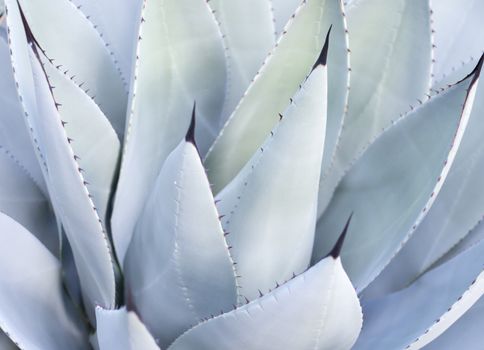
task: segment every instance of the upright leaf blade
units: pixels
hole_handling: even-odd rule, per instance
[[[324,15],[328,0],[308,0],[303,3],[287,29],[287,33],[281,37],[242,99],[232,114],[211,148],[205,160],[205,164],[214,193],[218,193],[226,184],[232,180],[256,150],[260,147],[267,135],[276,124],[279,118],[279,113],[283,112],[289,101],[310,71],[324,43],[324,38],[330,25]]]
[[[114,130],[105,115],[90,97],[70,79],[50,64],[45,63],[44,68],[49,78],[50,84],[55,87],[53,94],[56,102],[59,106],[59,112],[67,137],[71,140],[70,145],[76,157],[77,162],[87,184],[86,186],[91,196],[99,216],[102,220],[104,226],[107,221],[106,213],[111,194],[120,155],[120,142]]]
[[[110,121],[120,137],[124,134],[127,96],[125,89],[119,73],[114,64],[113,59],[101,36],[97,33],[93,26],[71,1],[61,0],[53,0],[44,2],[33,0],[18,0],[23,10],[27,20],[36,38],[49,57],[54,60],[55,65],[61,65],[63,70],[68,72],[77,84],[84,84],[84,88],[89,90],[90,95],[95,97],[97,102]]]
[[[429,7],[427,1],[411,0],[388,1],[384,0],[363,0],[350,3],[347,8],[349,37],[351,49],[351,87],[348,103],[348,110],[336,152],[329,168],[320,186],[319,205],[318,214],[321,215],[327,206],[340,180],[365,146],[383,129],[390,125],[392,119],[417,104],[418,99],[423,100],[430,87],[431,48]]]
[[[192,143],[184,140],[168,157],[158,177],[156,185],[139,220],[126,256],[124,267],[128,305],[136,311],[163,348],[169,345],[175,338],[202,319],[221,311],[230,309],[236,302],[236,287],[234,271],[207,178],[196,149]]]
[[[108,45],[115,60],[115,64],[119,67],[124,81],[129,84],[132,72],[132,67],[135,56],[137,34],[137,30],[139,25],[140,12],[142,7],[142,0],[130,0],[121,2],[110,0],[71,0],[86,16],[89,19]]]
[[[0,75],[3,79],[0,79],[0,104],[2,107],[0,110],[0,145],[9,151],[26,169],[40,188],[44,194],[48,194],[45,182],[43,178],[42,171],[37,160],[34,148],[31,142],[29,134],[25,125],[23,111],[18,99],[10,59],[10,55],[7,40],[7,34],[5,28],[0,28]]]
[[[314,237],[317,203],[317,192],[321,168],[326,123],[327,71],[326,66],[318,65],[305,82],[277,127],[269,136],[267,140],[235,178],[217,197],[219,212],[223,215],[222,222],[229,244],[233,247],[232,253],[237,264],[237,269],[241,276],[242,293],[250,299],[259,294],[258,290],[267,291],[278,281],[286,280],[294,273],[299,273],[308,268]]]
[[[224,106],[221,117],[217,126],[217,132],[221,128],[236,106],[259,69],[267,55],[273,47],[275,43],[273,20],[270,7],[267,1],[254,0],[238,1],[210,0],[209,4],[213,11],[224,37],[224,43],[226,48],[227,66],[227,79]]]
[[[115,307],[115,281],[108,241],[99,218],[87,191],[84,180],[64,129],[40,60],[39,49],[26,22],[22,20],[19,5],[11,0],[7,1],[12,52],[14,59],[13,64],[16,69],[16,79],[18,79],[19,91],[25,92],[22,99],[31,123],[33,135],[42,148],[48,182],[48,188],[56,211],[59,215],[71,243],[84,295],[88,315],[94,320],[94,305],[102,305],[107,308]]]
[[[197,102],[198,117],[197,140],[202,149],[208,146],[213,135],[210,126],[213,119],[218,120],[223,105],[226,75],[224,50],[221,36],[214,18],[205,0],[169,0],[161,2],[154,0],[147,0],[143,9],[138,43],[136,67],[132,85],[128,128],[119,182],[114,207],[112,222],[114,243],[119,260],[122,262],[136,222],[163,163],[168,155],[178,144],[182,138],[189,123],[189,118],[193,102]]]

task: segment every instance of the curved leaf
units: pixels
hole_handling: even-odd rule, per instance
[[[341,265],[340,259],[330,256],[300,275],[271,292],[228,313],[220,315],[199,324],[182,335],[170,346],[168,350],[188,350],[193,349],[206,350],[213,349],[236,350],[240,349],[253,350],[261,349],[272,350],[286,349],[315,350],[329,349],[340,350],[350,349],[356,340],[362,324],[362,315],[357,296]]]
[[[396,291],[406,286],[432,266],[440,258],[467,235],[470,231],[481,218],[484,211],[484,198],[476,194],[476,190],[481,186],[484,169],[484,146],[481,141],[484,130],[484,85],[479,85],[469,123],[453,164],[441,190],[427,216],[403,248],[382,273],[365,291],[364,295],[374,297],[381,294]]]
[[[419,349],[440,335],[470,308],[484,293],[484,275],[482,268],[484,262],[483,255],[484,243],[477,245],[435,269],[428,272],[408,288],[381,298],[377,298],[363,304],[363,308],[365,316],[365,324],[359,339],[354,350],[404,349]]]
[[[138,42],[135,74],[131,89],[130,114],[123,158],[112,221],[114,243],[119,260],[122,262],[136,222],[163,163],[168,155],[180,142],[189,123],[189,116],[193,102],[197,101],[199,126],[197,132],[197,140],[202,148],[208,147],[214,137],[210,125],[213,120],[218,120],[223,104],[226,78],[225,59],[221,36],[214,18],[205,0],[147,0],[144,5]]]
[[[282,34],[288,22],[291,18],[297,9],[303,1],[301,0],[267,0],[270,6],[272,11],[273,21],[273,32],[275,32],[275,36],[278,37]]]
[[[10,59],[6,30],[0,27],[0,75],[3,79],[0,79],[0,106],[2,106],[0,110],[0,145],[7,149],[14,154],[15,158],[21,163],[32,177],[37,185],[39,186],[44,194],[48,194],[45,182],[43,178],[42,171],[36,158],[35,152],[31,142],[30,137],[25,124],[22,108],[19,102],[15,86]]]
[[[142,0],[112,1],[114,0],[70,0],[82,11],[100,34],[109,46],[109,50],[112,50],[111,54],[115,60],[114,62],[121,72],[124,82],[129,83],[132,71],[132,66],[134,59],[134,54],[136,47],[137,32],[142,4]]]
[[[48,172],[48,187],[54,207],[61,220],[71,244],[82,287],[87,313],[94,321],[94,305],[101,305],[107,308],[114,308],[115,288],[115,281],[108,241],[86,186],[85,180],[79,169],[79,165],[70,144],[71,140],[67,137],[44,71],[40,61],[39,49],[27,23],[23,21],[18,5],[11,0],[7,0],[10,35],[13,63],[18,81],[20,94],[38,145],[42,145],[43,156]]]
[[[217,130],[222,127],[226,120],[233,111],[262,64],[267,55],[273,47],[275,43],[274,30],[271,9],[266,1],[254,0],[236,1],[210,0],[209,4],[213,11],[224,37],[224,43],[226,48],[227,68],[227,79],[224,106]]]
[[[450,0],[441,0],[437,1],[432,1],[432,15],[434,34],[435,53],[434,76],[434,83],[451,74],[453,69],[462,67],[462,62],[468,62],[471,58],[478,59],[484,51],[484,34],[482,30],[482,20],[480,14],[484,12],[484,4],[482,1],[468,0],[464,0],[457,2]],[[466,71],[461,71],[461,77],[465,75]]]
[[[381,130],[391,124],[391,119],[408,110],[409,106],[417,104],[417,99],[423,99],[430,87],[431,48],[430,33],[430,22],[428,1],[412,0],[364,0],[350,3],[347,9],[348,26],[351,51],[351,87],[348,103],[348,111],[345,117],[344,125],[331,166],[321,183],[320,189],[318,214],[322,215],[343,175],[360,152]]]
[[[34,234],[54,255],[59,255],[59,242],[57,232],[56,221],[48,200],[26,171],[10,153],[0,146],[0,211],[8,215],[21,224],[28,230]]]
[[[99,345],[99,350],[159,350],[159,348],[151,335],[143,324],[134,312],[129,312],[124,308],[117,310],[106,310],[96,307],[97,333],[97,338]]]
[[[482,342],[482,330],[484,327],[484,298],[481,297],[465,314],[442,334],[424,348],[426,350],[452,350],[460,348],[472,350],[472,349],[477,350]]]
[[[61,0],[52,0],[44,2],[35,0],[18,0],[32,31],[40,45],[50,58],[73,78],[76,83],[83,85],[96,100],[100,107],[108,117],[117,133],[122,137],[124,130],[127,98],[125,90],[119,73],[116,68],[112,57],[104,42],[87,18],[83,15],[71,1]]]
[[[111,193],[120,151],[120,142],[114,130],[103,113],[91,98],[71,80],[52,66],[47,63],[43,66],[49,78],[50,84],[55,87],[53,95],[58,106],[59,112],[67,137],[71,139],[70,145],[76,157],[79,168],[83,175],[93,202],[104,224],[107,220],[106,212]]]
[[[68,301],[61,285],[59,261],[33,236],[19,224],[4,214],[0,212],[0,326],[15,342],[21,349],[83,350],[88,346],[86,329]]]
[[[359,228],[358,233],[349,237],[342,254],[343,264],[359,292],[372,282],[401,248],[428,212],[439,192],[453,162],[469,119],[476,91],[479,68],[476,73],[445,92],[432,98],[401,119],[379,137],[375,141],[357,161],[339,184],[332,202],[318,223],[313,260],[316,261],[327,253],[335,239],[332,234],[335,228],[339,227],[349,213],[354,212],[354,224]]]
[[[311,74],[298,93],[274,132],[235,178],[216,198],[224,229],[228,233],[227,238],[228,242],[233,248],[232,253],[237,264],[237,270],[241,277],[242,293],[250,299],[259,294],[258,290],[267,291],[278,281],[286,280],[294,273],[299,273],[308,268],[313,244],[316,219],[317,195],[322,160],[326,120],[327,71],[325,66],[319,65]]]
[[[126,256],[124,267],[128,302],[128,307],[133,307],[163,348],[170,344],[175,338],[201,319],[230,308],[236,301],[236,288],[234,271],[207,178],[196,149],[192,143],[183,140],[167,159],[159,175],[154,189],[139,220]]]
[[[328,0],[308,0],[303,2],[296,15],[288,26],[286,34],[281,37],[273,50],[265,61],[259,72],[234,111],[230,117],[205,158],[205,164],[214,193],[218,193],[224,186],[231,181],[259,147],[279,119],[279,115],[288,104],[291,97],[297,92],[298,88],[310,71],[323,45],[325,36],[330,26],[330,18],[325,16]]]

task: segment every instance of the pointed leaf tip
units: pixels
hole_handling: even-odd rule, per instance
[[[332,25],[330,25],[329,29],[326,36],[325,42],[321,51],[320,55],[314,65],[312,70],[313,70],[319,66],[319,65],[326,66],[327,62],[327,58],[329,45],[329,40],[332,27]]]
[[[185,138],[186,141],[191,143],[196,146],[195,137],[195,128],[196,108],[196,102],[194,102],[192,113],[191,121],[188,129]]]
[[[483,53],[480,58],[476,66],[470,74],[473,75],[473,78],[471,82],[471,86],[475,83],[478,78],[479,78],[483,64],[484,58],[484,53]]]
[[[471,86],[475,84],[480,75],[484,59],[484,53],[483,53],[480,58],[477,64],[471,72],[463,78],[456,83],[457,84],[461,83],[462,82],[471,77],[472,77],[472,79],[470,85]]]
[[[353,215],[353,213],[352,212],[347,220],[347,221],[343,230],[334,246],[330,252],[326,257],[331,256],[335,259],[339,257],[341,252],[344,241]]]

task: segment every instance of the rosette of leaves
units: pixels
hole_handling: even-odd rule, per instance
[[[484,248],[482,177],[484,173],[483,131],[484,93],[480,78],[484,33],[481,19],[484,3],[478,1],[360,0],[209,0],[7,0],[0,2],[0,304],[1,347],[7,349],[144,349],[192,350],[267,349],[478,349],[481,343]]]

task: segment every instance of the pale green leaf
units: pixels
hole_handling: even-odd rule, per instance
[[[293,20],[288,24],[287,31],[279,40],[276,46],[265,61],[257,76],[247,90],[244,96],[228,120],[209,152],[205,160],[205,164],[214,193],[218,193],[226,184],[231,181],[259,147],[279,119],[279,113],[283,112],[300,85],[309,73],[323,45],[325,36],[331,24],[330,18],[325,15],[329,0],[308,0],[302,4]]]
[[[310,350],[349,350],[357,339],[362,323],[362,317],[360,305],[354,289],[344,271],[339,258],[335,259],[330,256],[308,270],[267,294],[233,311],[220,315],[201,323],[188,331],[180,337],[170,346],[168,350],[241,350],[274,350],[287,349]]]
[[[342,254],[343,263],[358,291],[364,289],[383,269],[401,248],[428,212],[440,190],[454,160],[468,122],[474,99],[477,85],[474,80],[476,74],[444,92],[430,99],[399,120],[378,138],[355,163],[339,184],[332,202],[318,223],[313,259],[316,261],[327,253],[336,239],[333,231],[342,224],[350,212],[354,212],[354,224],[359,230],[348,238]],[[468,91],[472,79],[472,87]]]
[[[388,127],[392,120],[409,109],[410,105],[415,106],[418,99],[423,100],[430,87],[431,48],[430,35],[430,22],[428,2],[419,0],[363,0],[350,3],[347,9],[349,40],[351,51],[351,89],[349,95],[348,112],[345,117],[344,127],[331,165],[320,186],[319,205],[318,215],[322,214],[330,200],[337,185],[350,165],[365,146],[384,128]]]
[[[223,106],[226,76],[224,51],[220,32],[213,16],[205,0],[169,0],[165,1],[147,0],[144,5],[138,43],[135,74],[131,89],[131,99],[127,133],[119,182],[114,207],[112,222],[114,243],[119,260],[123,261],[135,224],[164,161],[168,155],[179,143],[188,127],[190,112],[194,102],[197,101],[197,140],[201,148],[207,148],[215,136],[211,127],[211,122],[218,119]]]
[[[304,271],[309,265],[313,244],[316,219],[317,195],[322,159],[326,121],[327,71],[325,66],[319,65],[311,74],[295,97],[276,129],[270,133],[267,140],[235,178],[216,198],[224,229],[228,233],[227,238],[228,242],[233,248],[232,253],[237,264],[237,271],[241,276],[242,294],[250,299],[258,295],[258,290],[267,291],[278,282],[288,279],[292,274]]]
[[[163,348],[170,344],[175,338],[202,319],[216,313],[229,310],[236,301],[236,286],[235,273],[207,179],[197,151],[193,144],[184,140],[168,157],[157,179],[156,184],[139,220],[126,256],[124,267],[128,306],[134,308]]]
[[[254,0],[236,1],[210,0],[209,3],[220,26],[220,30],[224,36],[224,44],[226,48],[227,66],[227,79],[224,106],[221,117],[217,126],[217,132],[221,128],[234,109],[241,98],[268,54],[275,44],[274,29],[272,14],[268,1]]]

